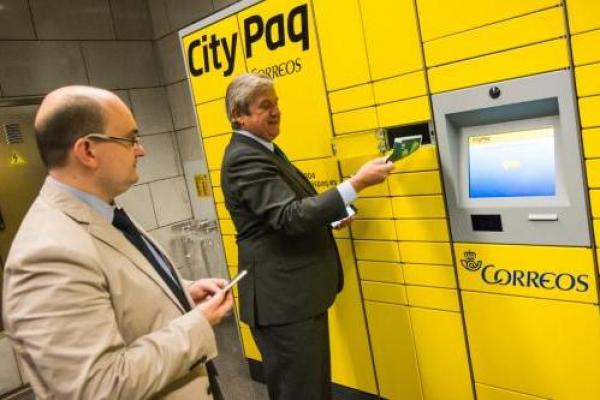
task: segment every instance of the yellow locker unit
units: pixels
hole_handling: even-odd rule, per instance
[[[597,243],[589,237],[588,225],[600,236],[600,92],[600,5],[592,0],[454,1],[422,0],[244,0],[181,32],[182,42],[229,267],[236,269],[235,229],[223,202],[219,170],[223,152],[231,132],[224,111],[224,89],[231,78],[242,71],[262,71],[274,77],[283,114],[281,138],[277,141],[320,192],[337,184],[368,160],[384,153],[396,137],[420,133],[426,140],[418,151],[398,163],[387,182],[364,190],[356,202],[359,211],[350,229],[335,232],[346,277],[346,287],[329,313],[334,383],[354,389],[359,398],[479,400],[600,399],[595,377],[600,373]],[[547,159],[550,137],[556,162],[528,168],[554,172],[554,191],[505,196],[469,197],[478,181],[474,154],[491,142],[505,149],[530,140],[529,153]],[[246,358],[261,360],[247,325],[240,327]],[[467,94],[448,104],[470,103],[470,110],[444,110],[437,99],[463,91]],[[498,164],[503,171],[519,171],[527,159],[505,154]],[[536,235],[519,218],[543,227]],[[523,90],[520,100],[508,101],[517,86]],[[444,137],[454,130],[459,139],[450,145]],[[481,229],[472,237],[462,235],[471,227]],[[575,115],[573,124],[562,124],[567,115]],[[534,208],[519,217],[517,213],[526,205]],[[489,182],[502,183],[504,178],[487,176]],[[571,220],[562,230],[552,226]],[[582,141],[585,160],[578,153]],[[448,153],[460,156],[462,160],[448,158]],[[531,180],[527,190],[537,190]]]

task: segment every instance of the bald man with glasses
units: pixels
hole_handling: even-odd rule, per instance
[[[7,258],[4,275],[3,324],[38,399],[221,399],[211,360],[218,354],[212,326],[220,322],[232,307],[232,293],[221,290],[227,282],[219,279],[204,279],[192,282],[182,280],[173,263],[157,243],[121,209],[115,206],[114,199],[127,190],[138,180],[137,159],[145,155],[145,150],[139,139],[136,122],[127,106],[113,93],[93,87],[71,86],[52,91],[43,101],[36,116],[35,133],[41,156],[48,169],[48,176],[38,196],[24,219]]]

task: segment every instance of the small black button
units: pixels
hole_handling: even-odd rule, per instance
[[[208,384],[206,391],[207,394],[210,395],[212,394],[212,387],[209,385]]]

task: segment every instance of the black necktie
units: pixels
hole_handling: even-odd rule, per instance
[[[151,251],[148,246],[152,246],[156,253],[162,256],[161,252],[148,241],[145,241],[141,234],[123,209],[117,208],[114,213],[113,226],[120,230],[124,235],[145,257],[179,301],[186,311],[190,311],[191,307],[181,287],[178,282],[175,274],[170,264],[165,257],[162,257],[165,265],[169,268],[169,272],[165,271]]]
[[[171,276],[166,272],[148,248],[148,245],[153,245],[149,241],[145,242],[141,234],[123,209],[117,208],[115,210],[112,224],[123,233],[126,238],[143,254],[180,302],[187,313],[193,309],[187,300],[183,291],[170,264],[164,256],[162,257],[166,265],[170,268]],[[218,373],[212,361],[208,361],[206,364],[209,382],[209,394],[212,394],[214,400],[223,400],[223,396],[216,377]],[[155,251],[162,256],[161,252],[157,248],[153,246]]]

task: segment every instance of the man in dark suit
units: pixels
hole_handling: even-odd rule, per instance
[[[365,163],[353,177],[334,188],[318,194],[304,175],[289,162],[281,150],[272,142],[279,134],[280,115],[277,96],[271,79],[264,74],[248,73],[236,77],[229,85],[226,96],[227,115],[235,132],[225,151],[221,178],[226,204],[236,228],[240,270],[247,269],[250,275],[239,283],[240,316],[250,327],[263,359],[270,398],[274,400],[326,400],[331,398],[331,378],[327,310],[333,303],[336,295],[343,287],[343,277],[336,245],[331,232],[331,223],[342,220],[342,225],[349,223],[347,207],[357,196],[357,192],[371,185],[382,182],[394,167],[381,158]]]

